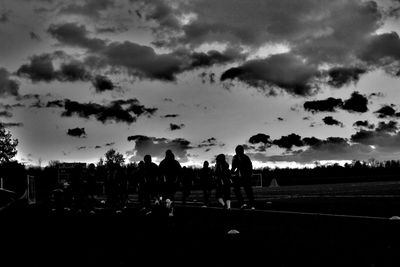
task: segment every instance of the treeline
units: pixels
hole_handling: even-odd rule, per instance
[[[293,185],[316,184],[344,183],[347,182],[361,182],[384,181],[391,181],[400,180],[400,160],[393,160],[381,162],[373,160],[367,161],[354,161],[351,163],[347,163],[343,166],[338,164],[328,165],[317,165],[313,168],[292,169],[290,168],[279,168],[273,169],[269,168],[265,168],[261,170],[256,170],[255,172],[261,173],[263,178],[263,185],[269,186],[271,180],[275,178],[280,185]]]

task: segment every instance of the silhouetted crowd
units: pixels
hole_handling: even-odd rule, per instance
[[[61,188],[52,191],[53,211],[63,211],[72,209],[76,211],[93,213],[97,202],[96,197],[96,182],[101,174],[103,175],[105,199],[103,204],[119,213],[128,206],[128,184],[133,183],[137,191],[139,205],[142,212],[147,215],[151,214],[155,207],[162,207],[167,210],[169,216],[173,216],[175,196],[180,189],[182,193],[182,204],[186,204],[193,188],[194,176],[192,171],[179,163],[171,150],[167,150],[164,158],[159,165],[153,162],[151,155],[146,155],[136,168],[131,170],[122,167],[119,163],[111,162],[99,173],[94,164],[90,164],[87,168],[77,165],[73,168],[70,178],[70,183]],[[203,193],[203,207],[210,206],[212,193],[214,190],[217,204],[227,210],[231,210],[231,188],[235,194],[238,204],[242,208],[246,208],[247,204],[254,210],[254,197],[251,182],[253,168],[250,158],[244,154],[243,146],[238,145],[236,149],[236,154],[233,158],[231,168],[226,160],[225,155],[221,154],[216,157],[216,163],[214,168],[210,168],[208,161],[205,161],[202,168],[199,172],[199,185]],[[249,203],[245,202],[241,192],[242,187],[246,193]]]
[[[160,162],[159,166],[153,162],[150,155],[146,155],[143,161],[140,162],[137,171],[139,200],[143,210],[147,211],[147,214],[151,213],[152,205],[162,205],[164,200],[166,208],[169,210],[169,215],[173,216],[173,202],[175,198],[175,194],[180,187],[182,194],[182,203],[185,204],[190,194],[193,181],[190,173],[186,167],[182,168],[179,162],[175,158],[171,150],[167,150],[164,159]],[[210,168],[208,161],[205,161],[199,175],[201,188],[203,192],[203,207],[207,207],[210,203],[211,190],[215,189],[216,198],[219,204],[224,208],[231,209],[231,188],[233,187],[237,200],[241,208],[245,208],[247,206],[241,193],[241,188],[243,187],[248,198],[250,207],[254,210],[254,197],[251,183],[252,171],[253,169],[251,160],[244,153],[243,146],[236,146],[236,153],[232,161],[232,168],[230,169],[224,154],[217,155],[215,169]]]

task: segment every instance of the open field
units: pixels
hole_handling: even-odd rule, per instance
[[[227,211],[215,207],[201,208],[199,201],[201,197],[200,192],[193,192],[189,204],[184,206],[177,203],[174,217],[166,217],[162,210],[146,216],[140,213],[135,203],[135,195],[131,196],[131,205],[119,215],[110,210],[100,208],[95,215],[54,215],[39,206],[17,209],[7,214],[2,214],[2,259],[16,264],[20,263],[61,265],[73,266],[79,263],[96,266],[102,265],[143,266],[142,260],[150,265],[159,264],[186,265],[225,266],[229,265],[258,266],[261,262],[266,266],[400,266],[400,221],[388,219],[392,216],[400,214],[400,182],[380,183],[312,186],[303,186],[255,189],[257,200],[257,211],[235,209]],[[233,229],[238,230],[240,234],[231,235],[227,232]]]

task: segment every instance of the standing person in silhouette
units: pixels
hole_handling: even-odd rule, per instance
[[[127,205],[128,195],[128,186],[127,171],[125,167],[118,165],[117,172],[116,181],[117,191],[117,195],[118,205],[119,209],[125,209],[127,208],[126,203]]]
[[[209,163],[208,161],[204,161],[203,166],[203,168],[201,169],[199,174],[200,178],[200,182],[201,188],[203,191],[203,196],[204,202],[203,207],[207,207],[209,204],[209,197],[210,197],[213,186],[213,177],[211,168],[209,168]]]
[[[216,158],[215,174],[217,187],[216,194],[217,199],[221,206],[229,210],[231,209],[231,174],[229,169],[229,165],[226,161],[225,156],[224,154],[219,154]]]
[[[234,187],[234,191],[238,201],[241,208],[245,208],[247,206],[243,199],[241,192],[241,187],[243,187],[246,193],[247,198],[248,198],[251,209],[255,209],[254,204],[254,197],[252,188],[251,184],[252,172],[253,169],[251,160],[248,156],[244,154],[244,150],[243,146],[239,145],[235,149],[236,154],[233,158],[232,162],[232,166],[231,173],[235,174]]]
[[[183,204],[186,204],[186,202],[191,192],[192,182],[192,174],[190,170],[186,167],[183,167],[182,169],[181,178],[181,182],[182,196],[182,200]]]
[[[108,186],[107,201],[108,206],[116,210],[117,213],[122,212],[119,210],[120,206],[120,194],[119,181],[120,177],[118,176],[122,175],[122,170],[121,166],[117,163],[110,163],[108,165],[107,182]]]
[[[134,175],[137,187],[138,197],[138,201],[142,211],[146,209],[145,200],[145,185],[144,166],[145,165],[144,161],[140,161],[138,164],[137,170],[135,171]]]
[[[153,164],[152,159],[150,155],[146,155],[144,158],[143,173],[142,172],[143,178],[143,187],[144,206],[146,210],[146,215],[150,214],[151,212],[151,204],[152,200],[156,200],[158,197],[158,187],[157,189],[159,174],[158,166],[154,163]]]
[[[178,184],[181,173],[181,167],[180,163],[176,160],[174,155],[171,150],[167,150],[164,159],[160,163],[159,168],[160,174],[164,182],[164,189],[163,191],[167,209],[169,210],[169,216],[173,216],[173,202],[175,193],[177,189]]]

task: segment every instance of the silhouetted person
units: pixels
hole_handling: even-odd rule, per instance
[[[246,193],[247,198],[248,198],[251,209],[254,209],[254,197],[252,188],[251,184],[252,172],[253,168],[252,167],[252,163],[249,157],[244,154],[244,149],[242,145],[238,145],[235,150],[236,154],[233,158],[232,163],[232,168],[231,170],[234,175],[235,173],[234,186],[234,191],[239,203],[240,207],[244,209],[247,205],[244,202],[241,192],[241,187],[243,187]]]
[[[107,204],[112,208],[119,208],[120,204],[119,193],[119,176],[122,175],[121,165],[114,163],[110,163],[107,167],[108,167],[107,180],[107,193]]]
[[[146,215],[147,214],[152,211],[151,210],[151,204],[152,200],[157,200],[159,196],[158,192],[159,192],[158,184],[159,172],[157,164],[153,163],[150,155],[146,155],[144,158],[144,163],[142,169],[142,190],[143,198],[144,206],[147,211]]]
[[[167,208],[170,210],[169,215],[173,217],[173,212],[172,203],[174,199],[174,196],[176,192],[181,172],[181,166],[177,160],[176,161],[174,155],[171,150],[167,150],[164,159],[160,162],[159,169],[162,180],[163,178],[164,184],[163,193]]]
[[[192,184],[192,174],[188,168],[187,167],[183,167],[182,169],[181,176],[180,175],[181,179],[182,196],[182,200],[183,204],[186,204],[186,202],[191,192]]]
[[[145,209],[145,184],[144,165],[144,161],[140,161],[138,164],[138,167],[135,173],[134,172],[135,179],[137,183],[138,201],[142,209]]]
[[[204,207],[207,207],[209,204],[209,197],[210,197],[213,186],[213,180],[212,171],[210,167],[209,169],[209,163],[208,161],[204,161],[203,166],[203,168],[201,169],[199,174],[200,178],[200,182],[201,188],[203,191],[203,195]]]
[[[116,177],[117,203],[119,208],[126,208],[126,205],[128,197],[128,184],[127,173],[125,168],[119,165],[117,167],[117,173],[115,179]]]
[[[225,156],[224,154],[219,154],[216,159],[215,173],[217,186],[216,195],[218,202],[225,208],[229,210],[230,210],[231,206],[231,173],[229,169],[229,165],[226,161]]]

